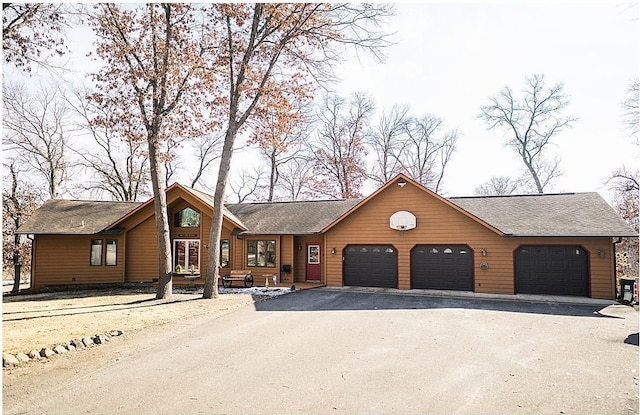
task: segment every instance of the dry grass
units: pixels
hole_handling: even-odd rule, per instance
[[[267,297],[253,294],[221,294],[217,300],[203,300],[201,294],[185,292],[174,294],[172,300],[155,300],[155,292],[151,289],[124,289],[96,290],[4,296],[2,307],[3,325],[2,330],[3,352],[17,353],[68,342],[72,339],[106,333],[115,330],[131,331],[207,313],[225,314],[243,306],[252,304]]]

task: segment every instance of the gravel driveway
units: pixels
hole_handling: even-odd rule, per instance
[[[4,373],[4,414],[74,413],[145,414],[294,414],[423,414],[427,413],[522,414],[638,414],[638,313],[628,306],[537,304],[511,301],[443,299],[412,295],[317,289],[289,294],[247,307],[215,319],[201,316],[122,337],[96,349],[61,356],[49,363]]]

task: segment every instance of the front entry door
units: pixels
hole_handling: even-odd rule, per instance
[[[320,248],[320,245],[314,244],[308,244],[307,247],[306,275],[306,280],[312,280],[319,281],[321,278]]]

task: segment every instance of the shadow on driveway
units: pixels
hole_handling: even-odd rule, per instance
[[[624,341],[625,344],[636,345],[634,346],[639,346],[639,333],[634,333],[629,335],[628,335],[626,339]]]
[[[440,297],[419,295],[388,293],[353,292],[318,289],[300,291],[254,304],[257,311],[332,311],[355,310],[409,310],[432,309],[466,309],[500,311],[553,315],[560,315],[588,317],[622,318],[617,316],[607,315],[602,311],[608,306],[578,304],[529,302],[518,300]]]

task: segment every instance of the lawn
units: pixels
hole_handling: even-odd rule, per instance
[[[121,330],[126,333],[148,327],[207,313],[225,314],[239,308],[270,297],[287,293],[290,289],[278,288],[227,289],[221,288],[219,298],[214,300],[204,300],[200,290],[175,289],[171,299],[157,301],[153,287],[135,288],[115,288],[95,290],[83,290],[34,294],[3,295],[2,314],[3,323],[2,338],[2,351],[10,353],[27,352],[67,342],[74,339]]]

